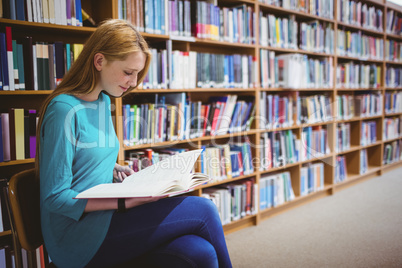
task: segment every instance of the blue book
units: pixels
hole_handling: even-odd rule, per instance
[[[2,74],[3,90],[9,90],[9,81],[8,62],[6,45],[6,37],[5,33],[1,33],[0,31],[0,58],[1,62]]]
[[[260,209],[262,210],[266,208],[266,202],[267,204],[266,195],[267,189],[266,184],[266,180],[260,180]]]
[[[161,1],[159,0],[153,0],[153,17],[152,15],[153,21],[153,29],[155,34],[161,34],[160,24],[161,8]]]
[[[159,9],[161,9],[160,22],[159,27],[161,31],[161,34],[164,35],[166,34],[165,15],[165,12],[167,7],[165,6],[165,2],[164,0],[160,0],[160,4],[161,8]]]
[[[17,19],[16,14],[16,3],[15,1],[17,0],[6,0],[6,2],[9,1],[10,5],[10,19],[15,20]]]
[[[231,163],[232,171],[232,175],[233,179],[234,177],[238,177],[240,174],[238,161],[237,152],[230,152]]]
[[[75,6],[76,10],[75,12],[76,14],[77,26],[83,26],[83,21],[81,7],[81,0],[75,0]]]
[[[271,194],[272,200],[272,207],[276,207],[277,206],[278,188],[276,180],[278,179],[274,178],[273,177],[271,184],[271,192],[272,196]]]
[[[232,118],[231,117],[231,121],[229,125],[229,133],[232,133],[236,131],[235,127],[239,117],[241,111],[241,107],[242,103],[240,102],[236,102]]]
[[[271,208],[273,205],[273,181],[272,179],[268,179],[266,185],[266,206],[267,208]]]
[[[224,88],[228,88],[230,86],[229,79],[229,55],[225,55],[224,58]]]
[[[245,119],[247,115],[247,113],[246,115],[249,106],[246,102],[242,101],[241,103],[240,101],[240,108],[238,117],[236,123],[235,121],[235,126],[234,126],[236,131],[242,131],[243,127],[243,123],[244,121],[244,125],[247,121]]]
[[[237,8],[233,8],[233,26],[234,40],[232,40],[232,42],[236,43],[240,42],[237,40],[239,39],[238,30],[238,10]]]
[[[251,114],[252,106],[253,108],[254,104],[253,102],[248,102],[247,107],[247,109],[245,115],[241,124],[242,130],[245,130],[246,125],[249,118]]]
[[[229,60],[229,86],[230,88],[234,88],[235,87],[234,78],[235,77],[234,70],[234,59],[233,55],[230,55],[228,56]]]
[[[205,173],[204,174],[206,173],[205,165],[206,157],[205,152],[206,146],[204,145],[201,146],[202,151],[200,157],[201,162],[200,160],[201,168],[201,173]]]
[[[16,1],[15,3],[17,8],[16,9],[16,19],[19,20],[25,21],[25,5],[24,0],[15,0]],[[10,0],[12,1],[10,2],[14,2],[14,0]]]

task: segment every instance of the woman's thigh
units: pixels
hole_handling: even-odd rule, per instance
[[[151,251],[182,236],[190,234],[194,234],[208,241],[219,252],[222,246],[226,249],[220,218],[215,206],[210,200],[199,197],[176,197],[165,199],[135,207],[124,213],[115,213],[112,218],[111,224],[105,240],[93,259],[90,264],[114,265],[118,261],[125,262]]]

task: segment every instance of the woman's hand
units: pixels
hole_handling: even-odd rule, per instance
[[[122,182],[125,178],[134,173],[134,171],[130,168],[127,166],[122,166],[116,163],[114,168],[113,171],[113,178],[114,182]]]

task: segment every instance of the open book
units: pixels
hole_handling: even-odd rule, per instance
[[[194,165],[203,150],[201,149],[186,152],[171,156],[159,162],[129,176],[121,183],[114,183],[100,184],[93,187],[82,192],[75,197],[77,199],[102,198],[126,198],[141,197],[172,196],[187,192],[209,181],[208,175],[200,173],[191,173]]]

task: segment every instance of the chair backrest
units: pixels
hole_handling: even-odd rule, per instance
[[[12,210],[14,221],[15,230],[18,236],[21,247],[28,251],[33,251],[43,244],[43,239],[41,230],[40,215],[40,191],[39,180],[36,179],[35,174],[35,168],[18,173],[11,177],[9,184],[9,193],[10,205]]]

